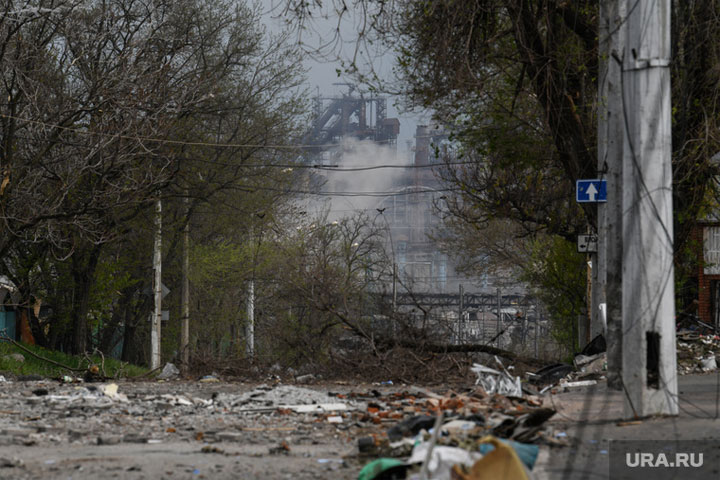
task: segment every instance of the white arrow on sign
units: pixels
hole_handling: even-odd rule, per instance
[[[591,202],[595,202],[595,198],[598,192],[598,191],[592,182],[587,189],[586,192],[590,201]]]

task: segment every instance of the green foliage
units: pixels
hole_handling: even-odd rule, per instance
[[[575,345],[575,325],[585,306],[587,279],[587,267],[585,255],[577,253],[575,244],[558,236],[541,236],[531,241],[528,261],[524,265],[521,275],[522,279],[534,287],[536,294],[548,311],[552,319],[552,334],[556,340],[571,351]]]
[[[38,375],[48,378],[59,378],[65,375],[77,376],[83,373],[71,372],[66,369],[59,367],[27,353],[8,342],[0,341],[0,374],[7,373],[14,375]],[[92,364],[103,365],[103,359],[100,355],[82,356],[74,356],[33,345],[23,345],[28,349],[39,356],[72,368],[85,369]],[[111,378],[130,378],[139,376],[147,373],[148,369],[105,357],[104,362],[105,374]],[[24,355],[24,361],[20,362],[13,359],[7,355],[18,353]]]
[[[89,309],[88,307],[89,325],[93,328],[98,328],[108,321],[112,313],[113,303],[117,297],[117,293],[138,284],[139,280],[132,277],[127,264],[129,260],[128,258],[105,258],[98,263],[93,282],[90,290]]]
[[[6,104],[0,110],[7,113],[0,155],[1,224],[8,235],[0,236],[0,274],[7,275],[20,289],[23,307],[43,302],[43,318],[31,318],[34,336],[41,343],[63,351],[84,352],[100,347],[108,354],[124,331],[127,358],[145,362],[151,297],[154,202],[160,195],[163,205],[163,282],[171,291],[162,308],[171,310],[171,322],[163,339],[163,352],[168,359],[177,351],[182,229],[189,222],[193,232],[193,287],[201,326],[220,319],[208,329],[199,329],[199,336],[238,338],[230,328],[242,315],[243,281],[264,268],[262,246],[257,249],[249,220],[262,212],[270,219],[287,207],[296,177],[273,165],[292,163],[295,153],[274,147],[292,142],[306,106],[300,86],[303,73],[296,50],[285,34],[269,36],[261,24],[262,7],[251,2],[195,0],[146,4],[132,0],[112,0],[85,7],[72,5],[35,15],[24,15],[0,42]]]

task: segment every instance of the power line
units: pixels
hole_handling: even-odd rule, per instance
[[[416,194],[431,193],[439,193],[456,191],[460,191],[460,188],[451,188],[424,190],[420,191],[414,190],[388,191],[347,192],[331,191],[318,191],[291,189],[283,189],[273,187],[238,185],[230,188],[237,190],[250,192],[257,191],[268,191],[292,194],[336,197],[383,197],[404,196]]]
[[[199,163],[204,163],[221,166],[251,168],[272,168],[295,169],[310,169],[334,172],[352,172],[385,169],[413,169],[438,168],[448,166],[475,165],[479,162],[447,162],[435,164],[419,165],[410,164],[404,165],[384,164],[369,166],[341,167],[332,165],[316,164],[304,165],[306,164],[238,164],[195,158],[186,159],[186,160]]]
[[[0,114],[2,118],[15,120],[37,125],[47,128],[56,129],[83,135],[94,135],[98,136],[129,140],[133,140],[182,146],[206,147],[215,148],[261,148],[281,150],[314,149],[334,148],[342,145],[337,143],[323,144],[266,144],[258,143],[254,144],[187,141],[128,135],[123,135],[112,133],[92,131],[80,128],[63,126],[61,125],[5,114]],[[382,143],[389,142],[388,140],[373,140],[373,143]],[[400,168],[399,165],[394,168]]]

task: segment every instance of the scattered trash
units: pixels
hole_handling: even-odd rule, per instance
[[[539,447],[535,445],[526,444],[510,440],[500,439],[500,441],[512,447],[515,452],[526,467],[530,470],[532,470],[539,454]],[[494,445],[491,443],[481,443],[479,450],[483,455],[494,449]]]
[[[1,375],[0,376],[0,383],[6,383],[7,381],[5,377]]]
[[[694,330],[683,329],[677,332],[676,336],[677,340],[677,351],[678,373],[682,374],[706,372],[717,370],[717,362],[714,352],[720,350],[720,337],[714,334],[712,328],[693,329]],[[706,334],[701,332],[710,332]]]
[[[179,369],[175,365],[171,363],[166,363],[162,371],[157,378],[161,380],[170,380],[179,377],[180,373]]]
[[[118,390],[118,385],[114,383],[111,384],[103,385],[102,390],[103,394],[111,398],[117,396]]]
[[[544,367],[533,374],[528,375],[530,382],[536,385],[543,386],[551,385],[557,383],[562,378],[574,371],[573,366],[566,364],[555,364]],[[543,393],[542,389],[540,393]]]
[[[464,464],[457,464],[452,467],[453,478],[461,480],[479,480],[483,479],[506,480],[528,480],[529,476],[527,468],[520,459],[518,455],[512,447],[496,438],[492,437],[486,437],[481,440],[481,443],[490,443],[494,448],[473,464],[469,469]]]
[[[358,449],[359,453],[364,454],[370,454],[375,453],[378,446],[376,438],[367,436],[369,437],[362,437],[358,438]]]
[[[481,425],[473,421],[461,420],[450,420],[452,421],[442,424],[442,431],[452,435],[465,434],[477,428],[481,428]]]
[[[341,416],[330,416],[327,418],[327,422],[330,423],[334,423],[336,424],[343,423],[343,417]]]
[[[379,458],[369,463],[363,467],[358,476],[358,480],[373,480],[380,477],[382,475],[383,478],[404,478],[407,470],[410,467],[398,459],[392,458]]]
[[[598,385],[596,380],[583,380],[585,381],[565,382],[560,382],[560,386],[566,390],[576,388],[592,386]]]
[[[202,383],[218,383],[221,381],[217,376],[213,375],[206,375],[202,377],[198,380],[198,381]]]
[[[475,363],[471,369],[477,376],[476,385],[480,385],[489,394],[496,394],[520,397],[522,396],[522,390],[520,378],[511,376],[503,366],[497,356],[494,360],[498,363],[502,370],[500,371]]]
[[[700,360],[700,366],[703,372],[713,371],[717,369],[717,365],[716,358],[714,354]]]
[[[40,388],[32,390],[32,393],[37,396],[43,396],[48,395],[49,392],[48,389],[44,388]]]
[[[323,413],[337,411],[343,411],[348,410],[348,406],[343,403],[327,403],[329,404],[305,405],[282,405],[276,408],[288,410],[292,411],[296,413]]]
[[[580,355],[587,356],[593,356],[601,353],[606,352],[607,348],[606,341],[603,335],[599,334],[588,343],[583,349],[580,353]]]
[[[317,460],[318,463],[323,464],[330,464],[335,463],[340,464],[344,464],[345,462],[343,459],[339,458],[330,459],[326,458],[321,458]]]
[[[104,381],[105,379],[104,375],[100,371],[100,367],[97,365],[90,365],[83,375],[83,380],[88,383],[100,381]]]
[[[429,459],[428,454],[430,446],[430,442],[424,442],[414,447],[411,457],[405,462],[410,465],[427,462],[427,477],[436,480],[450,480],[452,466],[458,464],[469,466],[482,457],[482,454],[478,452],[471,452],[463,448],[444,446],[435,446],[430,453]]]
[[[387,432],[388,438],[392,441],[396,441],[408,436],[415,436],[422,430],[428,430],[432,428],[435,422],[435,417],[424,415],[409,418],[390,428]]]
[[[308,384],[312,382],[316,378],[315,375],[311,374],[304,374],[306,375],[301,375],[296,377],[296,383],[303,384]]]

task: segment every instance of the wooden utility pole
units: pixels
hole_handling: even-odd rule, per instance
[[[599,42],[598,141],[598,174],[607,180],[607,203],[598,203],[598,249],[596,275],[597,306],[605,304],[606,323],[605,334],[607,346],[607,381],[609,388],[622,389],[621,373],[622,369],[622,250],[623,150],[626,133],[622,94],[622,57],[624,53],[625,31],[621,27],[626,15],[624,0],[602,0],[600,5]],[[594,308],[597,315],[598,309]]]
[[[626,42],[622,60],[623,67],[622,80],[623,114],[627,133],[623,153],[623,273],[622,279],[623,349],[622,378],[626,393],[626,417],[660,414],[678,415],[674,302],[673,233],[671,155],[670,40],[671,0],[623,0],[626,16],[620,27],[625,31]]]
[[[151,320],[151,360],[150,365],[151,369],[156,369],[160,367],[161,363],[161,332],[162,310],[162,206],[161,199],[157,198],[155,208],[155,225],[153,255],[153,268],[154,272],[153,281],[154,308]]]

